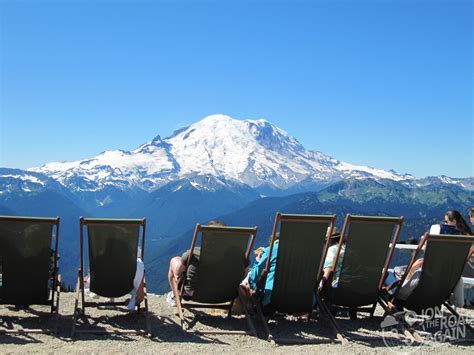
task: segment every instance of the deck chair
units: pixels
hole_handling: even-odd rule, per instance
[[[270,303],[264,307],[272,314],[278,313],[291,315],[305,313],[311,315],[314,307],[315,299],[319,303],[318,299],[315,295],[322,276],[322,267],[329,243],[329,238],[335,223],[336,216],[281,214],[277,212],[274,224],[267,263],[258,284],[258,290],[254,299],[258,315],[263,325],[269,341],[273,343],[318,343],[335,340],[329,339],[314,340],[305,338],[275,338],[271,332],[265,315],[261,300],[263,299],[266,279],[271,267],[271,260],[273,248],[276,241],[276,235],[279,229],[279,243],[274,276],[274,280]],[[336,339],[341,342],[346,342],[336,328],[332,327],[335,333]]]
[[[396,311],[407,309],[419,313],[430,308],[441,308],[443,304],[455,317],[461,318],[456,311],[448,302],[449,298],[461,276],[466,263],[468,260],[471,246],[474,241],[474,236],[454,235],[431,235],[427,232],[420,242],[404,274],[398,284],[402,285],[406,278],[408,272],[415,261],[419,258],[423,248],[425,248],[423,265],[418,285],[405,301],[396,300],[399,289],[391,296],[387,293],[381,295],[382,305],[388,314],[392,314]],[[472,326],[467,321],[466,326],[473,332]],[[409,328],[410,324],[404,324]]]
[[[194,293],[188,301],[183,300],[183,292],[186,279],[179,286],[177,280],[172,279],[172,290],[174,294],[179,317],[183,331],[190,331],[188,324],[184,316],[184,309],[195,309],[202,308],[227,310],[227,316],[231,318],[232,307],[237,297],[243,303],[238,291],[239,285],[245,277],[246,269],[248,265],[249,255],[257,233],[257,228],[248,228],[220,226],[210,226],[197,224],[190,247],[189,257],[186,261],[186,270],[189,266],[200,234],[201,243],[199,264],[197,268],[197,283],[193,285]],[[211,331],[194,331],[201,334],[247,334],[247,331],[221,330]],[[256,331],[251,319],[245,307],[243,307],[248,325],[252,334],[256,335]]]
[[[399,237],[404,217],[382,217],[354,216],[347,214],[338,247],[337,255],[332,267],[333,272],[324,288],[322,305],[323,310],[339,330],[340,329],[330,309],[339,308],[348,309],[351,319],[357,319],[357,312],[366,312],[373,316],[379,297],[379,293],[382,286]],[[345,244],[345,250],[336,289],[330,286],[343,244]]]
[[[78,271],[78,278],[76,288],[76,296],[72,329],[72,337],[77,333],[107,333],[130,334],[150,334],[150,328],[147,293],[145,283],[145,296],[144,300],[146,331],[121,329],[112,331],[97,327],[81,329],[76,329],[78,317],[80,314],[88,324],[85,307],[122,306],[126,307],[126,302],[115,301],[116,298],[125,296],[133,290],[133,283],[136,272],[139,240],[141,235],[141,252],[139,256],[143,262],[144,256],[146,219],[106,219],[84,218],[80,217],[80,267]],[[90,277],[89,281],[90,291],[99,296],[110,300],[104,301],[94,301],[86,300],[84,275],[86,271],[84,253],[84,227],[87,227],[88,256],[89,264],[88,268]],[[136,306],[137,313],[141,312],[140,307]]]
[[[44,333],[57,331],[60,290],[60,277],[58,271],[59,218],[37,218],[0,216],[0,304],[20,306],[41,305],[50,306],[50,311],[54,318],[55,324],[54,329],[0,329],[0,333]]]

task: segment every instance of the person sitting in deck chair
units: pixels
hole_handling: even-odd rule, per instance
[[[245,301],[249,301],[249,297],[253,296],[258,288],[258,285],[261,279],[263,271],[265,268],[267,263],[270,250],[270,245],[264,248],[262,247],[258,248],[254,251],[255,261],[247,276],[242,282],[240,286],[240,291],[242,296]],[[272,251],[270,267],[268,274],[266,276],[264,291],[262,302],[263,308],[270,303],[273,286],[279,242],[279,233],[275,233],[275,240]],[[271,245],[272,235],[269,236],[269,243]]]
[[[444,223],[432,225],[428,234],[442,234],[465,235],[471,234],[471,231],[465,220],[459,212],[455,210],[446,211]],[[404,282],[397,294],[397,298],[401,300],[406,300],[416,288],[419,282],[421,274],[424,259],[420,258],[415,261],[408,272]],[[456,306],[461,306],[464,304],[463,285],[462,277],[455,288],[450,302]],[[398,281],[403,275],[406,270],[407,266],[394,267],[394,274],[389,275],[385,284],[388,285],[392,285]]]
[[[338,284],[339,277],[341,270],[345,249],[345,242],[341,247],[340,254],[334,271],[333,269],[333,265],[336,258],[340,240],[341,236],[340,232],[336,226],[334,226],[332,233],[329,247],[326,256],[323,267],[323,279],[321,282],[320,288],[322,288],[323,284],[327,282],[332,272],[335,272],[331,283],[331,287],[336,288]]]
[[[176,256],[171,259],[168,274],[168,279],[171,287],[173,278],[175,278],[179,284],[184,281],[182,278],[185,271],[187,280],[184,289],[185,293],[183,297],[191,298],[194,293],[193,285],[195,285],[200,257],[200,248],[195,246],[190,265],[186,270],[186,264],[189,257],[189,249],[180,256]],[[167,295],[167,301],[171,306],[176,306],[176,302],[172,290]],[[210,226],[225,226],[225,223],[221,221],[211,221],[207,224]]]

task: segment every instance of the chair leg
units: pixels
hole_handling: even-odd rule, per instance
[[[178,315],[180,319],[181,323],[181,326],[182,330],[186,332],[187,330],[183,313],[180,294],[178,290],[178,287],[176,279],[173,276],[172,281],[172,291],[175,298],[177,310],[178,310]]]
[[[273,345],[277,344],[276,343],[271,333],[269,328],[268,323],[263,313],[263,311],[259,302],[255,302],[257,313],[264,327],[265,331],[267,335],[267,340]]]
[[[76,285],[76,293],[74,310],[72,327],[71,332],[71,337],[74,337],[76,328],[77,318],[79,311],[79,300],[81,297],[82,287],[81,278],[81,274],[79,270],[78,275],[78,277]],[[84,312],[83,308],[81,312]]]
[[[58,334],[59,320],[59,310],[60,292],[60,284],[58,283],[56,287],[57,288],[56,293],[56,298],[55,303],[56,301],[55,308],[55,323],[54,334],[56,335]]]
[[[406,338],[413,342],[413,341],[421,343],[423,343],[423,340],[418,333],[412,329],[410,325],[403,321],[398,325],[400,325],[402,333]],[[378,302],[384,310],[384,314],[382,318],[384,318],[388,315],[393,315],[394,313],[394,305],[384,297],[380,296],[378,300]]]
[[[375,309],[376,311],[377,302],[375,302],[372,307],[370,314],[370,318],[373,318],[374,317]]]
[[[254,336],[257,336],[257,332],[253,322],[245,304],[239,292],[238,297],[239,301],[241,304],[244,311],[247,322],[251,332]]]
[[[444,305],[450,312],[458,318],[458,320],[462,318],[461,317],[457,311],[447,302],[445,302]],[[474,329],[469,322],[464,322],[465,326],[472,332],[474,332]]]
[[[145,307],[145,314],[146,330],[149,336],[152,336],[150,319],[150,315],[149,311],[148,302],[147,296],[145,296],[145,301],[144,299]]]
[[[385,300],[385,299],[381,298],[379,295],[378,302],[382,308],[383,308],[384,312],[382,316],[383,320],[388,314],[392,313],[389,311],[389,307]]]
[[[334,317],[331,313],[326,304],[318,297],[317,300],[318,305],[321,310],[329,320],[329,322],[335,334],[337,340],[341,342],[342,344],[346,344],[348,342],[346,338],[344,337],[343,333]]]
[[[237,297],[235,297],[230,303],[227,315],[227,318],[230,318],[232,314],[232,308],[234,304]]]
[[[53,289],[51,291],[51,295],[52,299],[51,300],[51,304],[50,313],[53,314],[55,312],[56,290],[54,286],[53,285]]]
[[[351,320],[357,320],[357,308],[352,308],[352,306],[349,310],[349,315]]]

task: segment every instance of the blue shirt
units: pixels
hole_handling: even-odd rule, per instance
[[[274,277],[276,265],[276,260],[278,252],[278,240],[274,244],[271,257],[270,268],[266,278],[264,293],[262,304],[265,305],[269,304],[271,300],[271,294],[273,286],[274,281]],[[250,286],[253,290],[257,290],[257,284],[259,281],[265,268],[268,258],[270,247],[266,247],[263,251],[259,262],[255,263],[252,268],[249,274],[249,282]]]

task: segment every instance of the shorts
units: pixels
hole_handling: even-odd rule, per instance
[[[191,294],[196,287],[198,283],[198,271],[200,256],[200,248],[196,247],[193,252],[193,256],[189,265],[186,272],[186,281],[184,287],[185,291]],[[181,257],[186,265],[188,259],[190,250],[185,251]]]

